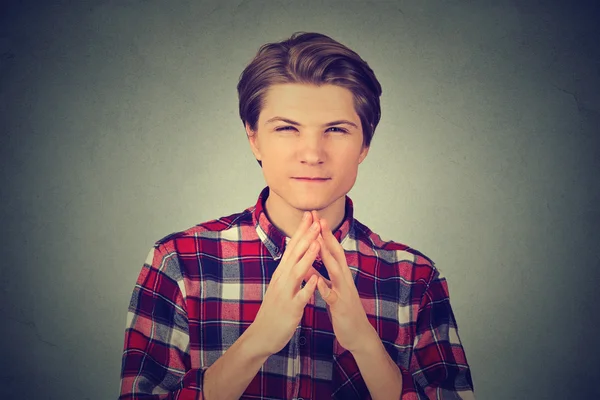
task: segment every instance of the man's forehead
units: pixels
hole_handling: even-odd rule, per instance
[[[290,98],[317,97],[323,97],[332,96],[351,99],[352,97],[352,92],[348,89],[339,85],[329,84],[316,85],[305,83],[284,83],[282,84],[276,84],[269,86],[266,92],[267,97]]]
[[[271,86],[266,93],[260,118],[263,123],[276,117],[281,117],[296,121],[301,119],[320,124],[336,120],[347,120],[354,121],[358,119],[354,107],[353,92],[343,87],[331,85],[323,85],[319,86],[304,84],[284,84]]]

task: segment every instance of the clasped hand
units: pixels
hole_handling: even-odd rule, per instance
[[[251,327],[254,331],[259,333],[265,354],[270,355],[279,352],[291,339],[302,317],[304,308],[317,288],[326,303],[336,338],[341,346],[351,352],[360,350],[376,332],[370,324],[365,313],[342,247],[332,233],[326,221],[319,218],[317,212],[306,213],[299,227],[290,240],[280,262],[273,275],[263,299],[261,306]],[[311,266],[319,253],[331,280],[326,279]],[[303,280],[307,281],[303,289],[300,285]]]

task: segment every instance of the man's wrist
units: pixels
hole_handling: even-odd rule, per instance
[[[273,354],[266,348],[263,336],[256,330],[256,326],[251,324],[242,335],[243,341],[243,347],[246,354],[253,359],[264,359],[264,361]]]
[[[364,345],[352,352],[353,357],[366,384],[372,399],[400,399],[402,392],[402,374],[400,369],[394,360],[392,360],[377,332],[373,329],[373,335],[364,341]]]
[[[375,351],[379,350],[383,345],[379,336],[374,328],[369,324],[364,333],[363,336],[364,339],[360,341],[361,345],[355,349],[351,350],[351,354],[355,357],[360,357],[367,356]]]
[[[222,356],[213,363],[205,372],[204,376],[203,389],[205,397],[209,399],[239,399],[257,373],[265,362],[268,357],[257,344],[256,336],[254,334],[254,330],[247,329],[225,352]]]

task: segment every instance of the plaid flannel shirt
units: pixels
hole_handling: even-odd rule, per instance
[[[203,373],[235,342],[254,320],[271,277],[290,239],[269,221],[263,206],[270,189],[265,186],[254,206],[242,212],[204,223],[160,239],[152,248],[137,280],[129,307],[122,362],[120,399],[202,399]],[[353,202],[346,195],[345,218],[333,234],[342,245],[367,317],[378,333],[387,352],[397,364],[403,376],[402,400],[419,399],[473,399],[473,385],[469,366],[458,333],[445,278],[427,257],[404,245],[382,239],[353,217]],[[335,337],[324,300],[315,291],[291,340],[281,351],[269,357],[245,390],[242,399],[371,399],[370,394],[351,353],[340,346]],[[325,266],[318,258],[313,265],[321,274],[328,278]]]

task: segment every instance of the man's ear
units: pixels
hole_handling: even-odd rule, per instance
[[[251,149],[254,155],[257,160],[261,161],[260,149],[257,132],[253,131],[252,130],[247,122],[245,124],[245,128]]]
[[[359,156],[359,164],[363,162],[367,155],[370,148],[371,147],[363,146],[363,148]]]

